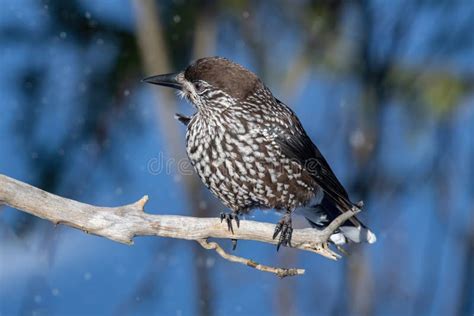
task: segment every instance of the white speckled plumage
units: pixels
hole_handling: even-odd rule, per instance
[[[287,117],[293,114],[287,107],[282,112],[281,105],[274,104],[275,109],[258,106],[263,102],[262,98],[273,98],[268,90],[262,85],[262,89],[257,90],[244,101],[230,111],[216,111],[215,108],[230,108],[237,102],[224,92],[220,91],[220,98],[208,100],[193,117],[188,125],[187,136],[187,152],[191,162],[200,178],[213,193],[227,206],[236,212],[246,212],[256,207],[283,210],[294,209],[305,204],[320,190],[310,175],[306,173],[299,164],[285,156],[274,140],[279,130],[288,129],[291,120]],[[211,162],[207,157],[215,157]]]

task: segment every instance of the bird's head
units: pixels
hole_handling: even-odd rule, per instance
[[[261,81],[254,73],[235,63],[224,58],[218,57],[207,57],[198,60],[191,64],[182,72],[153,76],[143,79],[148,83],[170,87],[180,90],[180,94],[192,103],[199,111],[203,110],[210,111],[219,111],[231,109],[233,105],[244,100],[250,95],[259,89],[264,87]]]

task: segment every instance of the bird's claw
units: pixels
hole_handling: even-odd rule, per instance
[[[237,239],[231,239],[232,245],[232,250],[234,251],[236,249],[237,245]]]
[[[240,227],[240,220],[237,214],[233,213],[228,213],[222,212],[220,215],[221,223],[225,220],[227,224],[228,228],[228,230],[232,232],[233,235],[234,233],[233,227],[232,223],[232,220],[235,220],[236,223],[238,228]]]
[[[281,245],[287,246],[291,246],[291,241],[293,230],[292,226],[291,217],[285,215],[277,224],[272,238],[275,239],[280,233],[280,236],[277,245],[277,251],[278,251]]]
[[[220,216],[221,220],[221,223],[225,220],[227,224],[228,228],[228,230],[232,232],[233,235],[234,233],[233,227],[232,223],[232,220],[235,220],[236,223],[238,228],[240,227],[240,220],[237,214],[233,213],[229,213],[221,212]],[[232,243],[232,248],[233,252],[236,248],[237,246],[237,239],[231,239]]]

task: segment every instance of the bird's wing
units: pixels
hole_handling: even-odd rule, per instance
[[[313,143],[304,130],[296,115],[285,105],[280,101],[276,100],[282,105],[287,108],[290,114],[291,133],[284,131],[288,129],[280,129],[274,140],[280,148],[282,152],[285,156],[298,162],[303,166],[305,170],[311,174],[315,181],[332,200],[344,211],[351,209],[353,206],[349,199],[348,194],[331,169],[329,165],[317,147]]]

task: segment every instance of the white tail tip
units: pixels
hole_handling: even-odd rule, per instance
[[[372,244],[376,242],[377,240],[377,238],[375,234],[369,230],[367,230],[367,242],[370,244]]]
[[[342,245],[347,243],[347,239],[357,243],[364,242],[371,244],[375,243],[377,239],[375,234],[366,228],[349,226],[340,226],[340,233],[332,234],[329,239],[336,245]]]

